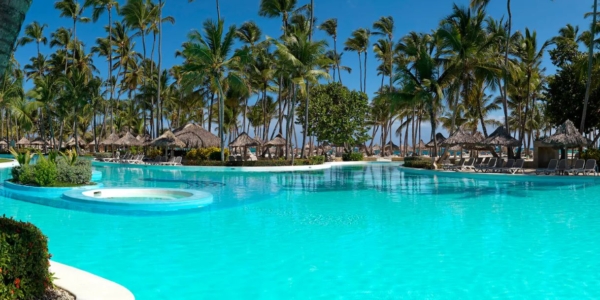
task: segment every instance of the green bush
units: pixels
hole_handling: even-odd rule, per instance
[[[582,159],[595,159],[596,161],[600,161],[600,151],[599,149],[595,149],[589,148],[582,153],[581,158]]]
[[[49,270],[49,260],[51,256],[48,252],[47,237],[42,234],[40,230],[31,224],[17,221],[3,217],[0,218],[0,299],[41,299],[46,289],[52,285],[52,276]]]
[[[108,152],[102,152],[100,153],[95,153],[94,156],[97,160],[98,159],[110,158],[112,157],[112,153]]]
[[[14,167],[12,170],[13,181],[24,185],[36,185],[35,178],[35,173],[33,165],[21,165],[23,166]]]
[[[52,186],[56,183],[57,177],[57,168],[56,164],[40,155],[38,161],[33,167],[35,173],[34,178],[35,184],[42,187]]]
[[[147,155],[145,155],[149,158],[153,159],[157,157],[162,155],[162,150],[157,148],[156,149],[152,149],[148,150]]]
[[[363,154],[360,152],[347,152],[342,155],[342,160],[345,161],[362,161],[363,159]]]
[[[410,168],[427,169],[433,169],[433,165],[431,159],[432,158],[418,157],[405,157],[403,166],[406,167]]]
[[[325,161],[325,156],[319,155],[315,156],[313,156],[308,159],[311,165],[316,165],[323,164]]]
[[[92,169],[90,160],[78,159],[73,165],[69,165],[64,158],[58,158],[56,166],[57,166],[57,174],[58,172],[57,180],[58,182],[76,185],[81,185],[89,183],[92,175]]]

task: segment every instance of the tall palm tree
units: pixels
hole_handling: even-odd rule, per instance
[[[318,27],[319,29],[324,31],[333,39],[334,47],[334,57],[338,58],[337,45],[337,33],[338,23],[337,18],[333,18],[325,21]],[[338,80],[341,84],[342,83],[340,67],[340,61],[336,60],[335,63],[334,67],[337,68]],[[341,54],[339,57],[341,58]]]
[[[108,45],[104,45],[104,54],[108,57],[109,69],[109,79],[113,77],[112,73],[113,57],[112,44],[113,46],[112,23],[112,15],[113,7],[118,14],[119,10],[119,2],[115,0],[86,0],[83,7],[93,7],[93,14],[92,18],[93,22],[97,22],[99,18],[104,12],[108,12]],[[113,100],[115,88],[112,80],[109,80],[110,85],[109,102],[113,105]],[[114,126],[110,127],[114,130]],[[111,112],[113,111],[111,108]]]
[[[211,20],[206,20],[203,24],[203,32],[193,31],[189,37],[190,41],[184,44],[184,56],[186,60],[183,68],[186,73],[197,78],[208,77],[212,85],[217,87],[219,106],[219,135],[221,142],[221,160],[225,161],[224,152],[225,145],[224,140],[223,122],[224,114],[224,100],[225,95],[223,87],[244,89],[245,85],[241,77],[235,71],[234,65],[241,62],[245,62],[245,53],[239,51],[230,57],[235,40],[236,30],[236,26],[230,26],[226,33],[223,20],[215,22]]]
[[[587,112],[587,108],[589,100],[591,89],[592,75],[593,55],[596,32],[597,21],[597,7],[598,1],[594,0],[593,19],[590,32],[591,32],[591,42],[588,51],[588,68],[587,73],[586,92],[584,102],[584,106],[582,116],[582,120],[580,126],[580,132],[583,133],[585,128],[585,124]]]
[[[72,36],[72,32],[66,28],[61,27],[51,34],[50,48],[51,47],[59,46],[63,48],[64,54],[64,68],[65,74],[67,73],[68,63],[67,54],[68,50],[71,40]]]
[[[37,46],[37,51],[38,57],[40,54],[40,44],[46,45],[48,41],[47,37],[45,37],[43,30],[48,27],[47,23],[42,25],[35,20],[33,23],[26,26],[25,31],[25,36],[24,36],[18,40],[18,45],[23,46],[30,43],[35,42]]]
[[[373,35],[379,35],[386,36],[388,40],[387,41],[388,47],[387,51],[388,55],[387,62],[389,66],[390,77],[389,80],[389,91],[391,91],[393,87],[392,83],[393,71],[393,41],[394,21],[392,15],[387,17],[382,17],[372,25],[374,30]]]
[[[82,16],[85,8],[84,6],[81,6],[77,0],[62,0],[55,3],[54,7],[61,12],[59,16],[64,17],[71,18],[73,22],[73,27],[72,32],[73,38],[75,45],[77,42],[77,37],[76,32],[77,26],[77,22],[86,23],[90,21],[90,19],[86,17]]]

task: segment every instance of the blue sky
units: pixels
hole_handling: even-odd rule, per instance
[[[369,1],[349,0],[315,0],[315,15],[318,23],[329,18],[338,18],[338,50],[343,47],[343,43],[353,30],[362,27],[371,28],[373,22],[382,16],[392,15],[395,21],[395,40],[411,31],[428,32],[436,28],[440,20],[450,13],[454,2],[459,5],[468,5],[468,0],[453,1],[439,0],[373,0]],[[583,16],[585,12],[591,11],[592,0],[520,0],[512,1],[513,21],[513,30],[523,30],[527,27],[538,32],[540,43],[556,35],[559,29],[569,23],[580,26],[582,31],[589,28],[592,19],[585,20]],[[164,24],[163,57],[163,66],[167,68],[182,62],[174,57],[174,53],[186,39],[191,29],[200,29],[203,21],[208,18],[216,19],[216,5],[214,0],[198,0],[189,4],[187,0],[165,0],[166,4],[164,14],[172,16],[177,20],[174,25]],[[228,25],[239,25],[248,20],[253,20],[259,24],[265,35],[276,37],[280,35],[281,19],[269,19],[258,16],[259,0],[220,0],[221,16]],[[48,39],[52,31],[61,26],[69,28],[73,25],[70,19],[60,18],[52,0],[34,0],[24,24],[28,24],[35,20],[50,27],[46,31]],[[108,21],[106,13],[97,23],[79,24],[77,30],[78,38],[84,42],[89,50],[96,38],[106,36],[103,27]],[[345,53],[343,63],[353,69],[352,75],[344,73],[342,78],[345,85],[354,89],[359,89],[358,59],[355,53]],[[370,96],[379,86],[381,78],[376,78],[376,61],[371,52],[368,58],[367,91]],[[498,19],[506,15],[506,0],[492,0],[487,13]],[[36,55],[36,47],[32,44],[18,49],[16,56],[21,65],[26,64],[30,57]],[[107,74],[105,60],[97,57],[94,61],[103,76]],[[555,71],[546,54],[544,65],[549,75]],[[423,136],[426,141],[431,134],[428,124],[423,124]],[[333,46],[331,41],[321,32],[316,32],[316,38],[325,39]],[[47,47],[42,47],[42,53],[48,55],[52,51]],[[309,3],[310,0],[303,0],[299,4]],[[84,14],[91,16],[89,8]],[[141,41],[137,41],[137,46],[141,48]]]

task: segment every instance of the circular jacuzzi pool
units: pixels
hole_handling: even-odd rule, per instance
[[[196,190],[178,189],[148,188],[102,188],[104,189],[72,190],[64,193],[62,198],[65,200],[77,205],[84,205],[90,208],[95,208],[110,212],[170,212],[197,209],[210,205],[213,201],[213,196],[208,193]]]

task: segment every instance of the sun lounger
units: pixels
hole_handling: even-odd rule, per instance
[[[558,165],[556,169],[556,174],[560,175],[564,174],[564,173],[567,169],[567,163],[566,159],[561,159],[560,161],[559,159]]]
[[[452,166],[450,166],[449,165],[448,170],[456,170],[457,168],[461,168],[463,166],[465,162],[465,158],[461,158],[459,162],[456,164]]]
[[[523,167],[524,165],[524,159],[519,159],[517,160],[516,160],[512,166],[513,167],[506,167],[502,170],[515,175],[517,173],[520,171],[523,175],[524,173]],[[508,161],[507,164],[508,166]]]
[[[444,160],[441,165],[443,170],[447,170],[450,166],[452,166],[451,162],[449,161],[451,160],[446,159],[448,160]]]
[[[158,164],[160,165],[172,165],[174,163],[175,159],[175,157],[173,157],[169,158],[166,162],[162,162]]]
[[[547,175],[548,175],[551,173],[556,172],[556,169],[558,164],[558,160],[556,159],[551,159],[549,163],[547,168],[536,169],[535,173],[537,174],[535,175],[539,175],[543,173]]]
[[[474,169],[477,173],[478,171],[485,172],[489,170],[494,168],[496,164],[498,158],[494,157],[489,160],[487,165],[483,165],[478,167],[475,167]]]
[[[463,165],[462,167],[456,169],[456,171],[463,171],[472,170],[474,167],[475,158],[469,158]]]
[[[596,170],[596,160],[594,159],[588,159],[586,162],[583,172],[582,171],[583,175],[591,174],[593,173],[595,177],[598,174]]]
[[[493,171],[501,173],[507,171],[514,166],[515,160],[513,159],[509,159],[505,162],[507,163],[503,166],[498,167]]]
[[[486,157],[481,160],[480,161],[480,162],[475,164],[474,167],[476,168],[484,166],[487,166],[490,160],[490,157]]]
[[[503,168],[505,164],[503,163],[505,162],[504,159],[497,159],[496,164],[495,166],[485,171],[488,172],[500,172],[502,168]]]
[[[583,172],[584,171],[585,163],[586,163],[585,160],[581,159],[578,159],[573,167],[566,169],[565,172],[566,175],[572,174],[573,175],[578,175],[578,174]]]

